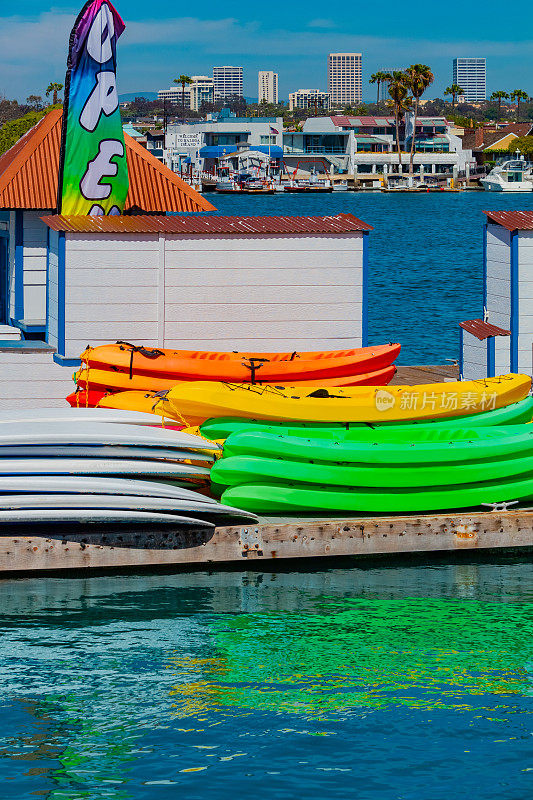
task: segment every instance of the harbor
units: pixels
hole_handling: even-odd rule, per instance
[[[316,8],[294,22],[282,9],[283,27],[242,7],[191,19],[131,0],[125,19],[110,0],[85,0],[77,15],[36,1],[27,11],[6,0],[14,17],[0,13],[5,39],[0,65],[17,99],[0,98],[0,779],[6,800],[43,796],[50,800],[216,800],[260,790],[265,799],[435,800],[466,795],[473,800],[522,800],[530,795],[533,491],[533,98],[508,81],[503,50],[490,46],[499,82],[487,90],[486,58],[454,58],[452,84],[443,81],[444,44],[400,23],[412,53],[366,24],[367,8],[353,21]],[[329,52],[322,61],[328,88],[294,88],[319,79],[314,52],[359,39],[372,54]],[[438,35],[451,42],[456,32],[443,17]],[[241,65],[257,71],[257,98]],[[234,65],[217,64],[231,40]],[[472,33],[464,12],[461,30],[479,37],[479,13]]]

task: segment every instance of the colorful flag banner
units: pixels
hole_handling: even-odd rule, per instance
[[[126,26],[109,0],[88,0],[77,19],[70,36],[65,92],[58,195],[58,213],[66,215],[117,215],[122,213],[128,191],[128,170],[116,82],[116,43]]]

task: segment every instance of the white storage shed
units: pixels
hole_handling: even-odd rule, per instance
[[[461,323],[461,374],[466,379],[479,378],[512,372],[533,375],[532,353],[533,349],[533,211],[497,211],[486,212],[487,222],[484,227],[483,264],[483,305],[484,319]],[[472,323],[478,323],[474,330],[468,330]]]
[[[49,228],[46,340],[56,350],[55,361],[73,366],[88,343],[94,346],[120,339],[151,346],[213,350],[313,350],[353,348],[368,344],[368,235],[371,227],[349,213],[326,217],[157,217],[153,216],[113,217],[72,217],[50,216],[43,219]]]

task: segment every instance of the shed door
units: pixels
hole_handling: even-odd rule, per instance
[[[0,324],[8,323],[8,239],[4,237],[0,236]]]

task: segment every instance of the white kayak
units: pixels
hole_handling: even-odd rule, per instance
[[[133,510],[145,512],[173,512],[183,516],[190,514],[194,517],[198,515],[219,518],[241,520],[257,521],[257,516],[251,513],[215,502],[203,502],[198,494],[195,499],[131,497],[116,495],[67,494],[18,494],[16,495],[0,495],[0,512],[4,509],[104,509]]]
[[[127,479],[112,476],[108,477],[78,477],[60,474],[56,475],[0,476],[0,493],[12,493],[106,494],[142,497],[164,497],[191,500],[199,499],[203,502],[215,504],[217,501],[198,492],[173,482]]]
[[[209,468],[175,462],[155,461],[127,459],[77,459],[57,458],[51,459],[22,458],[18,459],[0,459],[0,475],[127,475],[176,478],[208,478],[210,472]]]
[[[27,445],[6,446],[0,445],[0,459],[7,458],[54,458],[58,457],[67,458],[111,458],[160,460],[175,461],[192,460],[210,463],[214,462],[214,457],[209,453],[196,451],[182,450],[168,448],[132,446],[132,447],[109,445]]]
[[[0,446],[47,444],[53,445],[62,444],[87,444],[163,447],[180,449],[216,451],[221,450],[220,445],[211,443],[201,437],[178,431],[146,426],[118,424],[114,425],[98,422],[83,424],[72,422],[22,423],[17,422],[0,426]]]
[[[3,525],[14,524],[32,524],[32,532],[39,523],[72,524],[116,524],[172,525],[177,527],[210,529],[214,529],[215,525],[207,521],[173,514],[106,509],[25,509],[21,510],[0,510],[0,533]]]
[[[152,425],[162,428],[161,415],[133,411],[83,407],[75,408],[68,406],[56,408],[50,407],[27,409],[14,409],[0,414],[0,425],[16,422],[28,424],[37,422],[41,423],[57,422],[61,423],[72,422],[81,423],[94,422],[142,425]]]

